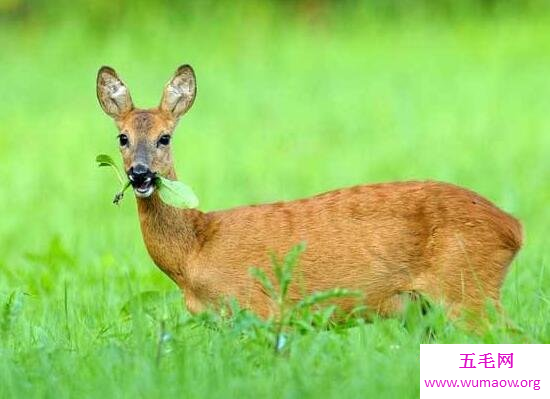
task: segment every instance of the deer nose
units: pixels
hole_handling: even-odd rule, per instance
[[[153,174],[150,170],[146,165],[142,164],[136,164],[129,169],[128,173],[128,177],[132,184],[134,185],[138,185],[144,182],[146,178],[151,176]]]

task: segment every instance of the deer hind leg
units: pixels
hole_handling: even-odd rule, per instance
[[[486,249],[480,248],[477,253],[471,250],[471,256],[457,257],[453,259],[441,259],[438,265],[438,271],[429,277],[429,284],[424,284],[422,291],[435,300],[441,302],[446,306],[449,317],[453,319],[463,316],[473,317],[478,319],[483,318],[487,315],[487,310],[492,307],[499,312],[501,311],[500,296],[500,290],[508,267],[515,253],[507,249],[496,249],[490,252]]]

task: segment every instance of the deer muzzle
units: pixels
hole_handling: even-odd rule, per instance
[[[156,175],[144,164],[139,163],[133,166],[129,169],[127,173],[128,177],[136,195],[143,198],[148,197],[153,193],[155,186],[155,179]]]

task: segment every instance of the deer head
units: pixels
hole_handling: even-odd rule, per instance
[[[196,94],[196,81],[194,72],[191,66],[183,65],[178,68],[173,76],[165,86],[160,104],[157,108],[145,109],[135,108],[129,91],[126,85],[112,67],[103,66],[98,72],[97,79],[97,97],[104,112],[114,119],[119,131],[118,140],[125,170],[135,192],[136,196],[144,198],[151,196],[155,189],[154,181],[157,174],[162,176],[175,178],[170,144],[173,133],[179,119],[193,104]]]

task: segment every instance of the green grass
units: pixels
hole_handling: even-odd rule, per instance
[[[95,73],[102,64],[114,66],[125,79],[138,106],[156,106],[164,83],[180,63],[191,63],[197,72],[198,96],[193,108],[180,124],[174,142],[178,177],[193,187],[206,211],[245,204],[292,199],[358,183],[428,178],[452,182],[473,189],[519,217],[524,223],[527,242],[510,270],[503,289],[503,305],[521,333],[494,328],[481,337],[441,324],[436,343],[550,342],[550,273],[548,269],[550,212],[550,15],[500,14],[492,18],[464,17],[454,20],[414,18],[392,21],[344,9],[326,18],[313,19],[275,8],[249,5],[230,12],[218,7],[207,11],[134,8],[123,15],[120,10],[90,9],[87,18],[66,12],[31,15],[23,21],[3,21],[0,27],[0,202],[0,397],[352,397],[417,397],[419,390],[419,343],[424,341],[424,319],[405,326],[398,320],[378,320],[351,328],[295,334],[283,354],[275,355],[272,346],[254,335],[246,317],[225,321],[191,318],[182,306],[175,285],[155,267],[143,247],[134,202],[129,195],[118,208],[109,203],[118,186],[114,177],[94,165],[96,153],[117,153],[115,126],[100,110],[95,97]]]

